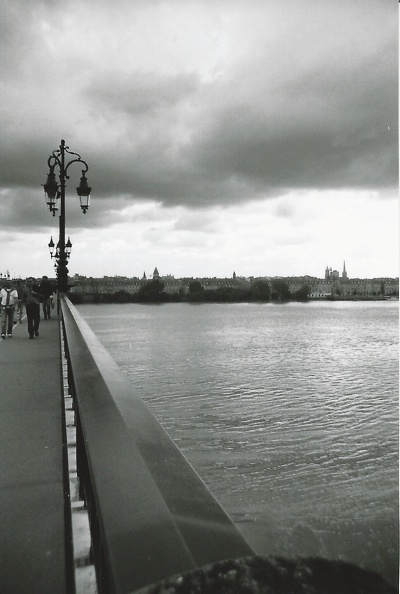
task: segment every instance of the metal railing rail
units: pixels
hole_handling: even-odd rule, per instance
[[[250,555],[254,552],[217,501],[122,373],[109,354],[68,299],[61,297],[61,309],[70,388],[75,404],[77,443],[77,469],[83,496],[87,506],[90,520],[93,552],[99,593],[123,593],[132,592],[170,576],[220,560]]]

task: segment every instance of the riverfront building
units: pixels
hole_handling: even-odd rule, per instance
[[[125,292],[129,294],[138,293],[141,287],[150,280],[158,280],[163,283],[165,292],[170,295],[187,293],[191,282],[196,281],[200,283],[204,290],[215,290],[221,288],[249,288],[254,281],[263,280],[269,283],[271,288],[274,282],[279,279],[286,282],[292,294],[307,286],[309,290],[309,297],[313,299],[325,299],[329,298],[348,299],[398,297],[399,293],[399,278],[375,278],[369,279],[349,278],[344,262],[342,273],[327,266],[324,273],[324,278],[310,276],[272,277],[240,277],[234,272],[231,278],[185,278],[177,279],[172,275],[161,276],[157,267],[149,278],[144,272],[142,278],[134,277],[130,278],[121,276],[97,278],[88,278],[76,275],[72,280],[73,284],[70,292],[91,298],[96,295],[113,294],[119,292]]]
[[[398,297],[399,293],[399,278],[386,278],[382,277],[369,279],[349,278],[344,261],[342,273],[327,266],[325,270],[325,274],[323,279],[309,276],[293,277],[287,277],[283,279],[288,283],[289,289],[292,294],[305,286],[309,286],[309,297],[314,299],[335,298],[349,299],[366,298],[393,297]]]

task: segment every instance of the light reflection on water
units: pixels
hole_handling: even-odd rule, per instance
[[[151,409],[259,554],[318,555],[351,561],[378,571],[392,581],[396,581],[398,557],[397,537],[398,451],[398,304],[385,302],[268,305],[246,304],[166,304],[162,306],[120,305],[78,306],[79,310]]]

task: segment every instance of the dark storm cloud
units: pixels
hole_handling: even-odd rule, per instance
[[[379,188],[394,187],[397,183],[397,98],[394,51],[388,48],[372,61],[359,62],[356,69],[344,74],[325,66],[324,70],[309,72],[302,80],[292,81],[273,91],[272,97],[265,88],[265,100],[235,104],[235,97],[224,96],[225,88],[218,89],[196,83],[193,78],[167,81],[147,105],[143,99],[145,92],[141,83],[137,92],[134,82],[129,86],[118,84],[101,96],[103,101],[107,100],[110,109],[125,115],[127,128],[132,130],[133,145],[125,156],[123,167],[99,159],[101,170],[95,173],[105,193],[112,191],[110,180],[115,181],[122,192],[131,192],[137,196],[162,200],[169,204],[215,204],[271,195],[293,188]],[[194,121],[185,122],[190,129],[185,140],[174,151],[175,135],[174,123],[179,127],[178,107],[184,99],[193,94],[198,89],[205,108],[199,108]],[[135,133],[143,127],[147,117],[152,119],[150,136],[143,135],[135,144]],[[157,83],[147,79],[148,88]],[[141,122],[134,121],[140,111]]]
[[[188,58],[186,67],[157,70],[140,64],[140,55],[125,56],[121,46],[121,62],[112,69],[74,45],[64,57],[52,45],[62,33],[73,31],[73,9],[85,11],[85,4],[70,3],[71,17],[63,14],[64,3],[25,3],[5,2],[3,14],[2,151],[0,187],[10,191],[0,197],[6,213],[4,224],[40,224],[35,208],[47,173],[47,158],[64,135],[72,150],[78,150],[89,163],[89,181],[97,201],[96,224],[109,224],[119,212],[110,215],[110,200],[115,200],[120,212],[133,200],[155,200],[168,205],[209,206],[271,197],[292,189],[388,188],[397,186],[397,11],[381,1],[306,4],[314,9],[317,25],[312,25],[311,12],[303,15],[297,3],[245,3],[252,9],[266,6],[265,39],[254,32],[254,48],[251,43],[252,30],[244,30],[243,37],[232,40],[237,56],[219,75],[204,76]],[[277,35],[267,13],[272,6],[276,13],[284,6],[282,35]],[[71,176],[69,192],[74,193],[80,171]],[[112,45],[103,29],[104,57]],[[84,224],[86,218],[72,214],[72,224]],[[141,48],[144,56],[158,47],[145,45]],[[97,4],[99,11],[110,11],[109,3]],[[286,28],[291,11],[294,15],[291,27]],[[136,3],[121,3],[132,11]],[[118,30],[110,40],[118,44]],[[332,11],[332,26],[326,21]],[[140,1],[141,10],[146,10],[146,3]],[[163,62],[162,45],[158,59]],[[87,28],[88,44],[92,30]],[[222,3],[225,11],[231,3]]]
[[[53,228],[55,234],[58,230],[59,222],[59,210],[54,217],[46,205],[44,191],[38,193],[36,189],[31,189],[24,187],[17,187],[12,190],[3,190],[0,194],[1,226],[3,230],[16,228],[20,231],[28,230],[37,231],[47,228]],[[103,198],[101,208],[90,208],[90,227],[101,227],[128,220],[123,211],[128,202],[124,197],[114,197],[112,198]],[[75,188],[66,194],[66,211],[68,219],[68,229],[86,228],[88,216],[83,216],[79,206],[79,198],[75,192]]]
[[[99,109],[111,110],[113,112],[135,115],[152,115],[156,110],[174,108],[195,92],[198,87],[198,78],[193,74],[180,74],[173,76],[160,75],[156,76],[150,73],[137,72],[129,73],[114,73],[93,81],[87,86],[84,92]]]
[[[339,71],[335,65],[325,64],[319,68],[302,74],[297,79],[283,83],[279,88],[272,89],[264,88],[264,100],[251,103],[233,103],[221,107],[193,149],[193,158],[204,170],[228,179],[232,176],[240,179],[250,188],[268,193],[273,188],[293,188],[394,187],[397,183],[397,92],[395,44],[386,43],[377,54],[356,61],[351,71]]]
[[[390,21],[388,12],[383,10],[375,38],[364,36],[354,23],[354,39],[347,33],[344,50],[337,42],[336,53],[330,57],[322,55],[320,46],[316,45],[316,56],[305,64],[296,62],[294,54],[292,70],[283,61],[281,71],[274,67],[279,76],[272,77],[267,54],[250,69],[247,64],[226,79],[203,82],[196,75],[163,76],[147,73],[113,74],[109,81],[94,80],[84,92],[94,98],[95,107],[114,114],[117,122],[122,122],[125,130],[120,139],[127,147],[123,167],[98,155],[101,170],[95,172],[105,193],[118,189],[138,197],[157,199],[169,204],[207,205],[228,203],[260,197],[273,196],[294,188],[324,189],[396,187],[397,183],[397,59],[396,26]]]

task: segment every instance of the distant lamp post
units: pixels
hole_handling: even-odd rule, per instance
[[[68,237],[68,240],[65,246],[65,249],[66,257],[69,259],[71,253],[72,245],[71,240],[70,242],[70,237]]]
[[[53,239],[53,237],[50,237],[49,247],[50,257],[51,258],[53,258],[53,256],[55,245]]]
[[[52,236],[48,245],[51,258],[55,260],[55,269],[58,270],[60,263],[60,255],[61,253],[59,241],[55,246]],[[68,236],[68,240],[65,245],[65,256],[67,262],[69,259],[71,254],[72,244]]]
[[[68,291],[68,273],[67,262],[71,253],[72,244],[68,236],[67,244],[65,240],[65,197],[66,179],[69,179],[68,170],[72,163],[78,163],[84,167],[79,185],[76,189],[77,193],[80,198],[80,205],[83,213],[85,214],[89,207],[91,189],[88,185],[88,182],[85,174],[88,170],[88,166],[78,153],[70,151],[64,140],[61,140],[60,147],[51,154],[48,160],[49,171],[46,182],[43,186],[45,195],[46,203],[50,211],[54,216],[58,209],[58,202],[60,199],[59,234],[59,240],[56,247],[53,241],[52,236],[48,245],[51,258],[56,260],[55,267],[57,272],[58,290],[60,293]],[[59,182],[57,182],[55,171],[56,166],[59,170]],[[66,164],[66,154],[73,157]]]
[[[51,258],[53,258],[53,254],[55,246],[52,236],[48,245]]]

